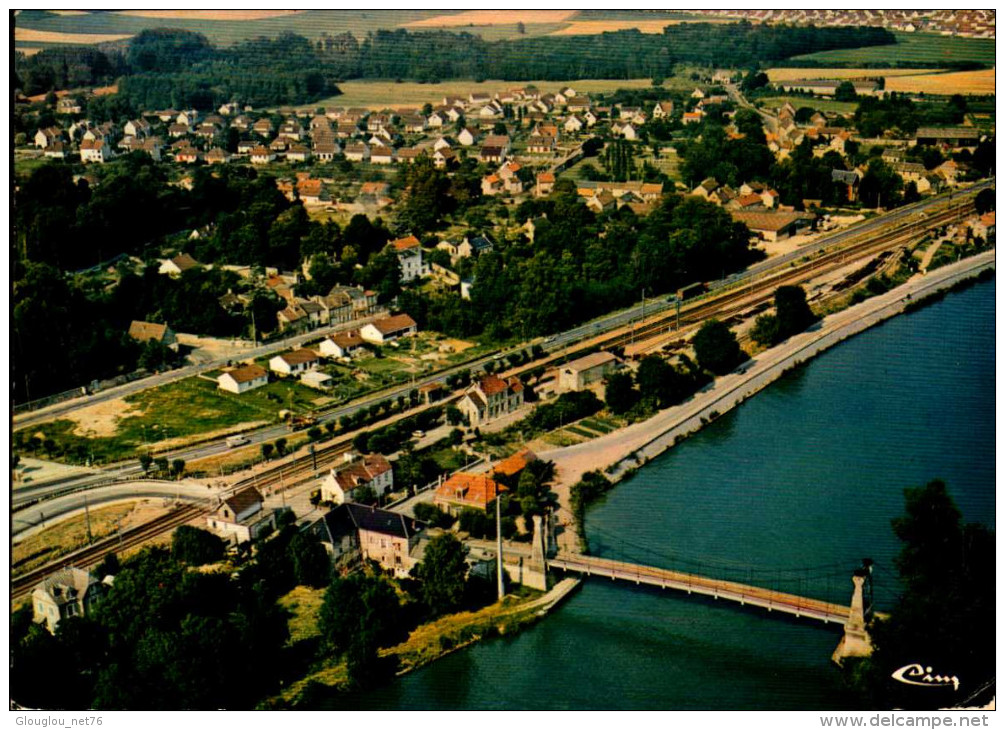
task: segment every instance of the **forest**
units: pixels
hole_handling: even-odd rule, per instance
[[[882,28],[769,26],[742,22],[733,24],[696,23],[667,26],[662,34],[644,34],[634,28],[590,36],[542,37],[490,42],[476,35],[443,31],[419,32],[380,30],[360,40],[349,32],[335,36],[325,35],[315,42],[287,32],[274,39],[259,38],[216,49],[199,33],[166,29],[143,31],[123,47],[46,49],[30,57],[16,55],[14,87],[29,95],[75,86],[106,84],[119,79],[121,97],[139,108],[192,107],[204,110],[235,98],[255,106],[306,103],[337,94],[338,80],[366,78],[396,79],[432,82],[454,78],[528,80],[622,79],[666,76],[677,62],[715,67],[723,63],[722,48],[730,48],[730,65],[745,67],[777,62],[805,52],[895,43],[894,35]]]

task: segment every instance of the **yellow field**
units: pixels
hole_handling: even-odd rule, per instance
[[[885,88],[889,91],[950,95],[949,94],[995,95],[995,68],[978,70],[936,74],[905,76],[887,79]]]
[[[643,33],[658,34],[662,33],[665,26],[674,24],[679,21],[654,20],[636,21],[578,21],[574,20],[565,27],[549,34],[554,36],[565,35],[592,35],[628,29],[637,29]]]
[[[92,44],[122,40],[131,38],[133,34],[102,34],[68,33],[36,30],[15,26],[15,41],[26,42],[40,42],[74,44]]]
[[[766,71],[770,82],[781,82],[793,80],[863,78],[910,76],[938,73],[938,69],[866,68],[773,68]]]
[[[533,85],[545,93],[554,93],[566,86],[572,86],[575,90],[588,93],[607,92],[622,88],[651,88],[651,78],[626,80],[587,79],[572,82],[538,81],[517,82],[513,81],[487,80],[479,84],[470,80],[457,80],[431,84],[422,84],[411,82],[396,83],[392,81],[346,81],[338,84],[343,94],[304,106],[312,109],[318,107],[358,107],[376,109],[397,109],[405,107],[420,107],[427,102],[437,105],[445,97],[466,97],[472,92],[491,94],[511,88]]]
[[[448,14],[422,19],[405,24],[401,27],[455,27],[473,25],[477,26],[503,24],[514,24],[520,22],[531,24],[557,23],[565,21],[577,14],[578,10],[472,10],[454,14]]]
[[[57,15],[66,16],[81,16],[89,14],[87,11],[73,10],[50,10],[49,12]]]
[[[126,10],[117,12],[121,15],[147,18],[240,21],[249,21],[265,19],[299,13],[299,10]]]
[[[26,57],[31,56],[43,50],[43,47],[24,47],[20,48],[15,48],[16,52],[23,53]]]

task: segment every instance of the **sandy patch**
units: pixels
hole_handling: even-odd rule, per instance
[[[939,74],[935,74],[904,76],[888,79],[885,87],[887,91],[907,92],[911,93],[952,94],[995,95],[995,68],[987,69]]]
[[[76,410],[66,416],[77,424],[73,433],[80,436],[89,437],[111,437],[116,434],[120,420],[127,417],[141,415],[142,409],[137,408],[135,404],[126,403],[122,398],[102,402]]]
[[[576,15],[577,10],[472,10],[455,14],[436,16],[415,21],[403,25],[402,27],[452,27],[472,25],[481,26],[503,24],[515,24],[519,22],[533,24],[556,23],[563,22]]]
[[[97,87],[89,91],[96,96],[103,96],[117,93],[117,85],[110,85],[112,86]],[[84,89],[76,89],[72,90],[59,90],[55,92],[57,98],[62,98],[69,95],[84,91]],[[32,101],[43,101],[48,94],[39,94],[27,98]],[[43,49],[28,49],[35,52]]]
[[[23,47],[15,47],[15,51],[23,54],[27,57],[33,56],[43,50],[43,48],[37,47],[31,47],[27,48]]]
[[[458,353],[462,352],[474,346],[475,343],[449,338],[444,340],[440,343],[440,347],[448,347],[450,348],[449,352]],[[446,352],[449,350],[443,350]]]
[[[86,11],[76,10],[50,10],[51,13],[62,16],[67,16],[71,17],[76,16],[82,16],[90,14]]]
[[[299,10],[128,10],[117,12],[121,15],[148,18],[239,21],[252,21],[284,16],[303,12]]]
[[[92,44],[124,40],[132,37],[132,34],[103,34],[69,33],[50,31],[44,31],[20,27],[15,27],[15,41],[30,42],[42,42],[72,44]]]
[[[938,69],[880,68],[773,68],[766,71],[770,81],[779,82],[795,80],[825,79],[864,78],[910,76],[936,73]]]

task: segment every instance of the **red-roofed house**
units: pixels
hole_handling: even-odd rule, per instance
[[[389,245],[393,247],[397,254],[401,268],[401,281],[405,283],[413,281],[418,278],[428,275],[428,267],[424,267],[422,259],[422,249],[419,241],[413,234],[393,241]]]
[[[470,426],[475,427],[486,423],[496,418],[511,413],[521,407],[524,402],[524,391],[522,383],[515,376],[505,380],[495,375],[490,374],[482,377],[469,388],[457,403],[457,407],[468,420]]]
[[[254,364],[246,364],[225,372],[217,378],[218,388],[236,394],[240,394],[268,384],[268,372],[263,368]]]
[[[456,516],[464,509],[477,509],[485,512],[489,503],[496,499],[499,493],[506,491],[505,487],[486,475],[480,474],[456,473],[436,489],[434,497],[434,504],[444,512]]]
[[[393,489],[393,470],[389,461],[381,453],[361,456],[352,452],[345,452],[343,463],[331,469],[321,485],[321,496],[323,501],[328,501],[338,504],[355,501],[354,497],[357,490],[369,487],[379,497]]]

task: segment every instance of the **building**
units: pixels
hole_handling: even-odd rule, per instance
[[[129,336],[142,343],[150,341],[154,341],[177,350],[177,343],[175,335],[166,323],[159,324],[141,321],[132,321],[128,331]]]
[[[456,255],[460,257],[465,258],[490,252],[493,250],[493,244],[486,236],[476,236],[472,238],[465,237],[461,243],[456,248]]]
[[[80,145],[80,150],[81,162],[86,163],[103,163],[111,159],[114,155],[109,144],[102,140],[90,140],[84,139]]]
[[[264,511],[264,500],[260,492],[254,487],[248,487],[224,499],[207,518],[207,526],[215,533],[224,538],[231,538],[240,543],[254,540],[270,529],[275,529],[274,513]]]
[[[474,427],[482,425],[501,416],[514,412],[524,404],[524,391],[522,383],[515,376],[505,380],[495,375],[490,374],[483,376],[470,386],[458,402],[457,407],[467,419],[470,426]]]
[[[169,259],[162,260],[157,273],[175,276],[180,275],[185,271],[200,265],[190,254],[183,253]]]
[[[834,96],[838,87],[847,82],[852,84],[857,95],[874,95],[879,91],[877,82],[873,80],[827,79],[798,79],[793,80],[774,82],[774,86],[786,92],[793,91],[803,91],[819,96]]]
[[[343,456],[343,463],[332,468],[321,483],[321,497],[323,501],[331,502],[337,505],[355,501],[359,490],[370,488],[378,498],[393,490],[393,469],[387,458],[380,454],[372,454],[361,456],[353,452],[346,452]]]
[[[360,334],[359,330],[351,330],[334,334],[322,340],[318,347],[319,353],[328,357],[347,359],[368,353],[365,343]]]
[[[417,561],[413,554],[425,524],[401,514],[373,507],[347,502],[331,510],[308,529],[319,538],[332,560],[336,572],[343,573],[355,568],[364,560],[374,560],[383,568],[393,572],[396,577],[406,577]]]
[[[401,281],[405,283],[413,281],[424,276],[428,275],[428,268],[423,266],[422,255],[422,249],[419,241],[413,234],[403,238],[395,240],[390,243],[397,254],[401,268]]]
[[[536,178],[535,197],[544,197],[550,194],[554,188],[556,180],[555,174],[550,172],[543,172],[537,174]]]
[[[33,620],[37,623],[44,623],[49,631],[54,634],[57,625],[63,619],[75,616],[84,616],[91,612],[96,603],[104,596],[107,586],[87,571],[74,567],[68,567],[55,572],[41,581],[32,592]]]
[[[492,469],[490,475],[493,477],[505,480],[515,479],[527,466],[537,460],[536,454],[527,447],[498,462]]]
[[[595,383],[602,382],[608,373],[615,371],[619,365],[618,359],[612,354],[608,352],[596,352],[577,359],[559,367],[558,384],[560,391],[576,391],[581,390]]]
[[[915,136],[915,142],[919,145],[945,145],[956,148],[961,147],[976,147],[979,141],[980,133],[975,127],[956,127],[946,128],[922,127],[917,129]]]
[[[463,509],[474,509],[486,512],[488,506],[501,492],[506,491],[506,487],[485,474],[473,474],[461,472],[453,475],[437,488],[434,497],[434,503],[440,510],[453,516],[457,516]]]
[[[734,220],[745,224],[752,233],[767,241],[778,241],[795,234],[798,229],[808,225],[814,216],[801,213],[789,212],[731,210],[730,214]]]
[[[254,364],[247,364],[231,369],[217,377],[218,389],[237,394],[240,394],[268,384],[268,372],[263,368]]]
[[[385,344],[399,338],[413,335],[417,333],[417,324],[408,314],[400,314],[379,319],[365,325],[360,330],[360,336],[364,341],[376,344]]]
[[[314,351],[302,348],[289,352],[280,354],[270,359],[269,366],[271,371],[288,376],[302,373],[317,367],[320,363],[320,358]]]

